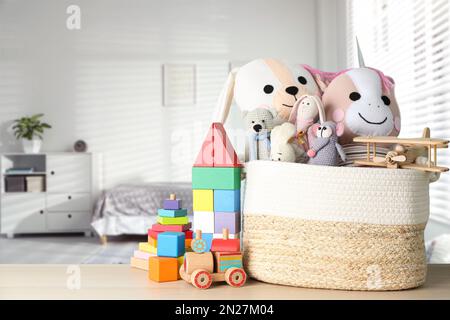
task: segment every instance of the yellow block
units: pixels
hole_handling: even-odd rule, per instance
[[[214,197],[213,190],[202,190],[198,189],[198,190],[194,189],[193,192],[193,211],[207,211],[211,212],[214,211]]]
[[[143,251],[144,252],[150,253],[157,254],[157,247],[151,245],[150,243],[146,242],[142,242],[140,243],[139,244],[139,250]]]
[[[131,257],[130,261],[130,265],[135,268],[148,271],[149,267],[149,265],[148,260],[141,259],[133,257]]]
[[[148,243],[154,247],[157,247],[157,240],[153,238],[150,236],[148,236]]]

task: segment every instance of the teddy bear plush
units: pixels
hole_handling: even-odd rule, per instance
[[[331,166],[335,166],[338,165],[338,155],[345,162],[346,156],[342,147],[338,142],[338,137],[343,134],[344,128],[342,124],[337,125],[333,122],[329,121],[321,124],[316,124],[310,127],[309,134],[311,137],[309,140],[310,145],[307,154],[309,158],[308,164]]]
[[[277,126],[272,130],[271,139],[271,147],[270,158],[272,161],[293,162],[306,162],[306,155],[303,149],[297,145],[298,144],[294,141],[295,137],[296,131],[295,125],[288,122],[281,125]]]
[[[268,160],[270,157],[270,150],[271,146],[270,137],[270,133],[274,126],[274,119],[277,113],[273,110],[264,108],[257,108],[250,111],[244,111],[242,112],[245,124],[246,125],[247,141],[246,145],[248,150],[247,151],[246,161],[259,160]]]

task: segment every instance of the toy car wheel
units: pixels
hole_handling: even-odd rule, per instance
[[[244,270],[240,268],[231,268],[226,271],[225,276],[225,280],[230,286],[235,287],[240,287],[244,285],[246,281],[247,277],[247,276]]]
[[[193,272],[191,276],[191,282],[196,288],[203,289],[207,289],[211,286],[212,282],[212,276],[208,271],[199,269]]]

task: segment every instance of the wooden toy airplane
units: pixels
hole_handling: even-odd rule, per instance
[[[373,166],[391,168],[402,168],[411,169],[429,172],[445,172],[449,170],[447,167],[437,166],[437,148],[448,148],[449,140],[439,139],[430,139],[430,128],[424,128],[422,138],[402,138],[382,136],[378,137],[355,137],[352,141],[359,143],[367,143],[367,156],[365,160],[355,160],[354,163],[363,166]],[[376,157],[376,150],[377,144],[395,144],[395,148],[384,157]],[[426,161],[415,161],[419,158],[424,159],[426,155]],[[432,148],[434,155],[432,159]]]

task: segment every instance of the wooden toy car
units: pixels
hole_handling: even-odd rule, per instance
[[[180,268],[179,273],[182,279],[200,289],[208,289],[213,282],[220,282],[224,281],[233,287],[241,287],[246,283],[247,276],[243,268],[242,259],[242,253],[239,251],[226,251],[229,250],[239,250],[238,246],[234,245],[235,241],[228,240],[228,230],[224,228],[223,238],[217,247],[225,251],[206,252],[206,246],[205,242],[201,237],[201,230],[196,230],[196,237],[192,242],[192,248],[195,252],[186,252],[184,258],[183,264]],[[222,242],[230,241],[230,247],[223,243]]]
[[[224,272],[217,272],[217,267],[214,271],[214,255],[210,252],[201,253],[191,252],[186,252],[184,262],[179,271],[181,278],[187,282],[200,289],[208,289],[213,282],[220,282],[224,281],[232,287],[240,287],[245,284],[247,277],[245,271],[241,268],[233,267],[229,268]]]

